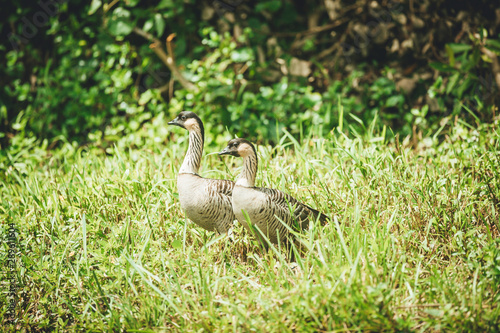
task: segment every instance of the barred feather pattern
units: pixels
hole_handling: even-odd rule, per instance
[[[232,226],[235,216],[232,209],[231,199],[234,186],[234,182],[227,180],[210,179],[201,177],[199,175],[186,173],[187,174],[179,174],[178,179],[179,198],[182,208],[185,212],[188,218],[201,227],[209,231],[216,231],[220,233],[226,233]]]
[[[244,164],[242,172],[236,183],[233,193],[232,202],[236,218],[249,230],[246,218],[248,217],[253,225],[259,228],[262,233],[273,243],[286,240],[289,234],[288,228],[286,228],[284,224],[295,230],[302,230],[308,227],[309,221],[319,219],[323,225],[328,221],[328,217],[316,210],[300,202],[292,196],[275,189],[256,187],[254,185],[255,178],[258,166],[258,161],[254,150],[254,152],[244,157]]]
[[[200,126],[195,126],[189,133],[189,145],[183,163],[180,168],[179,173],[198,173],[200,167],[202,155],[203,150],[204,140]]]
[[[318,219],[322,224],[326,224],[329,218],[324,214],[299,201],[293,197],[287,194],[275,189],[263,188],[256,188],[256,190],[261,191],[267,194],[268,202],[267,200],[269,206],[275,205],[282,208],[287,212],[290,213],[290,207],[293,211],[293,216],[290,215],[292,219],[298,222],[301,230],[306,229],[308,226],[309,219],[312,217],[314,220]]]
[[[234,186],[234,182],[227,180],[210,179],[201,177],[197,174],[200,167],[204,141],[203,132],[203,123],[193,127],[189,130],[189,144],[187,152],[177,178],[177,183],[181,207],[185,212],[188,218],[196,224],[209,231],[216,231],[220,233],[226,233],[232,226],[235,216],[232,209],[231,198]]]

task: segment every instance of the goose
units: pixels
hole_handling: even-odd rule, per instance
[[[227,233],[232,226],[235,219],[232,207],[231,200],[232,193],[234,186],[234,182],[229,180],[210,179],[201,177],[198,173],[200,166],[204,142],[204,127],[202,121],[194,112],[183,111],[178,114],[176,118],[167,124],[185,128],[189,133],[189,143],[186,155],[177,176],[177,184],[179,195],[179,200],[182,208],[189,219],[199,226],[209,231],[216,231],[221,234]]]
[[[238,138],[229,141],[226,148],[219,153],[219,155],[230,155],[243,158],[243,169],[236,182],[233,190],[232,201],[233,210],[237,219],[246,229],[251,231],[248,225],[246,217],[248,217],[254,227],[259,228],[260,232],[268,238],[271,243],[277,244],[279,239],[287,242],[289,234],[288,228],[283,225],[284,223],[293,229],[296,220],[300,229],[305,229],[308,225],[310,218],[319,219],[324,226],[329,218],[324,214],[300,202],[291,196],[278,190],[269,188],[255,187],[255,180],[258,167],[258,159],[254,145],[246,139]],[[267,244],[260,234],[258,236],[262,244],[267,248]]]

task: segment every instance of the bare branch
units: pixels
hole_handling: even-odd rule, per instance
[[[326,31],[331,30],[349,21],[349,19],[340,19],[332,23],[322,26],[312,28],[308,30],[300,32],[275,32],[270,34],[277,37],[295,37],[300,38],[298,37],[304,36],[311,35]]]
[[[169,48],[170,54],[165,53],[165,52],[161,46],[161,42],[155,37],[149,33],[137,27],[133,27],[133,32],[143,37],[153,43],[149,46],[157,55],[160,59],[170,70],[174,76],[184,88],[188,90],[197,92],[198,90],[196,86],[185,78],[180,71],[176,65],[173,56],[172,51],[172,47],[173,46],[169,45],[173,37],[172,34],[167,40],[167,44]]]

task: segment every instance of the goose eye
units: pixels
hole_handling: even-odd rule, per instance
[[[181,120],[186,120],[186,117],[185,116],[181,116]]]

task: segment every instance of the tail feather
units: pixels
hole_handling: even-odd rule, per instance
[[[308,207],[316,220],[319,219],[320,222],[322,226],[325,226],[330,220],[330,218],[326,215],[322,213],[317,210],[310,207]]]

